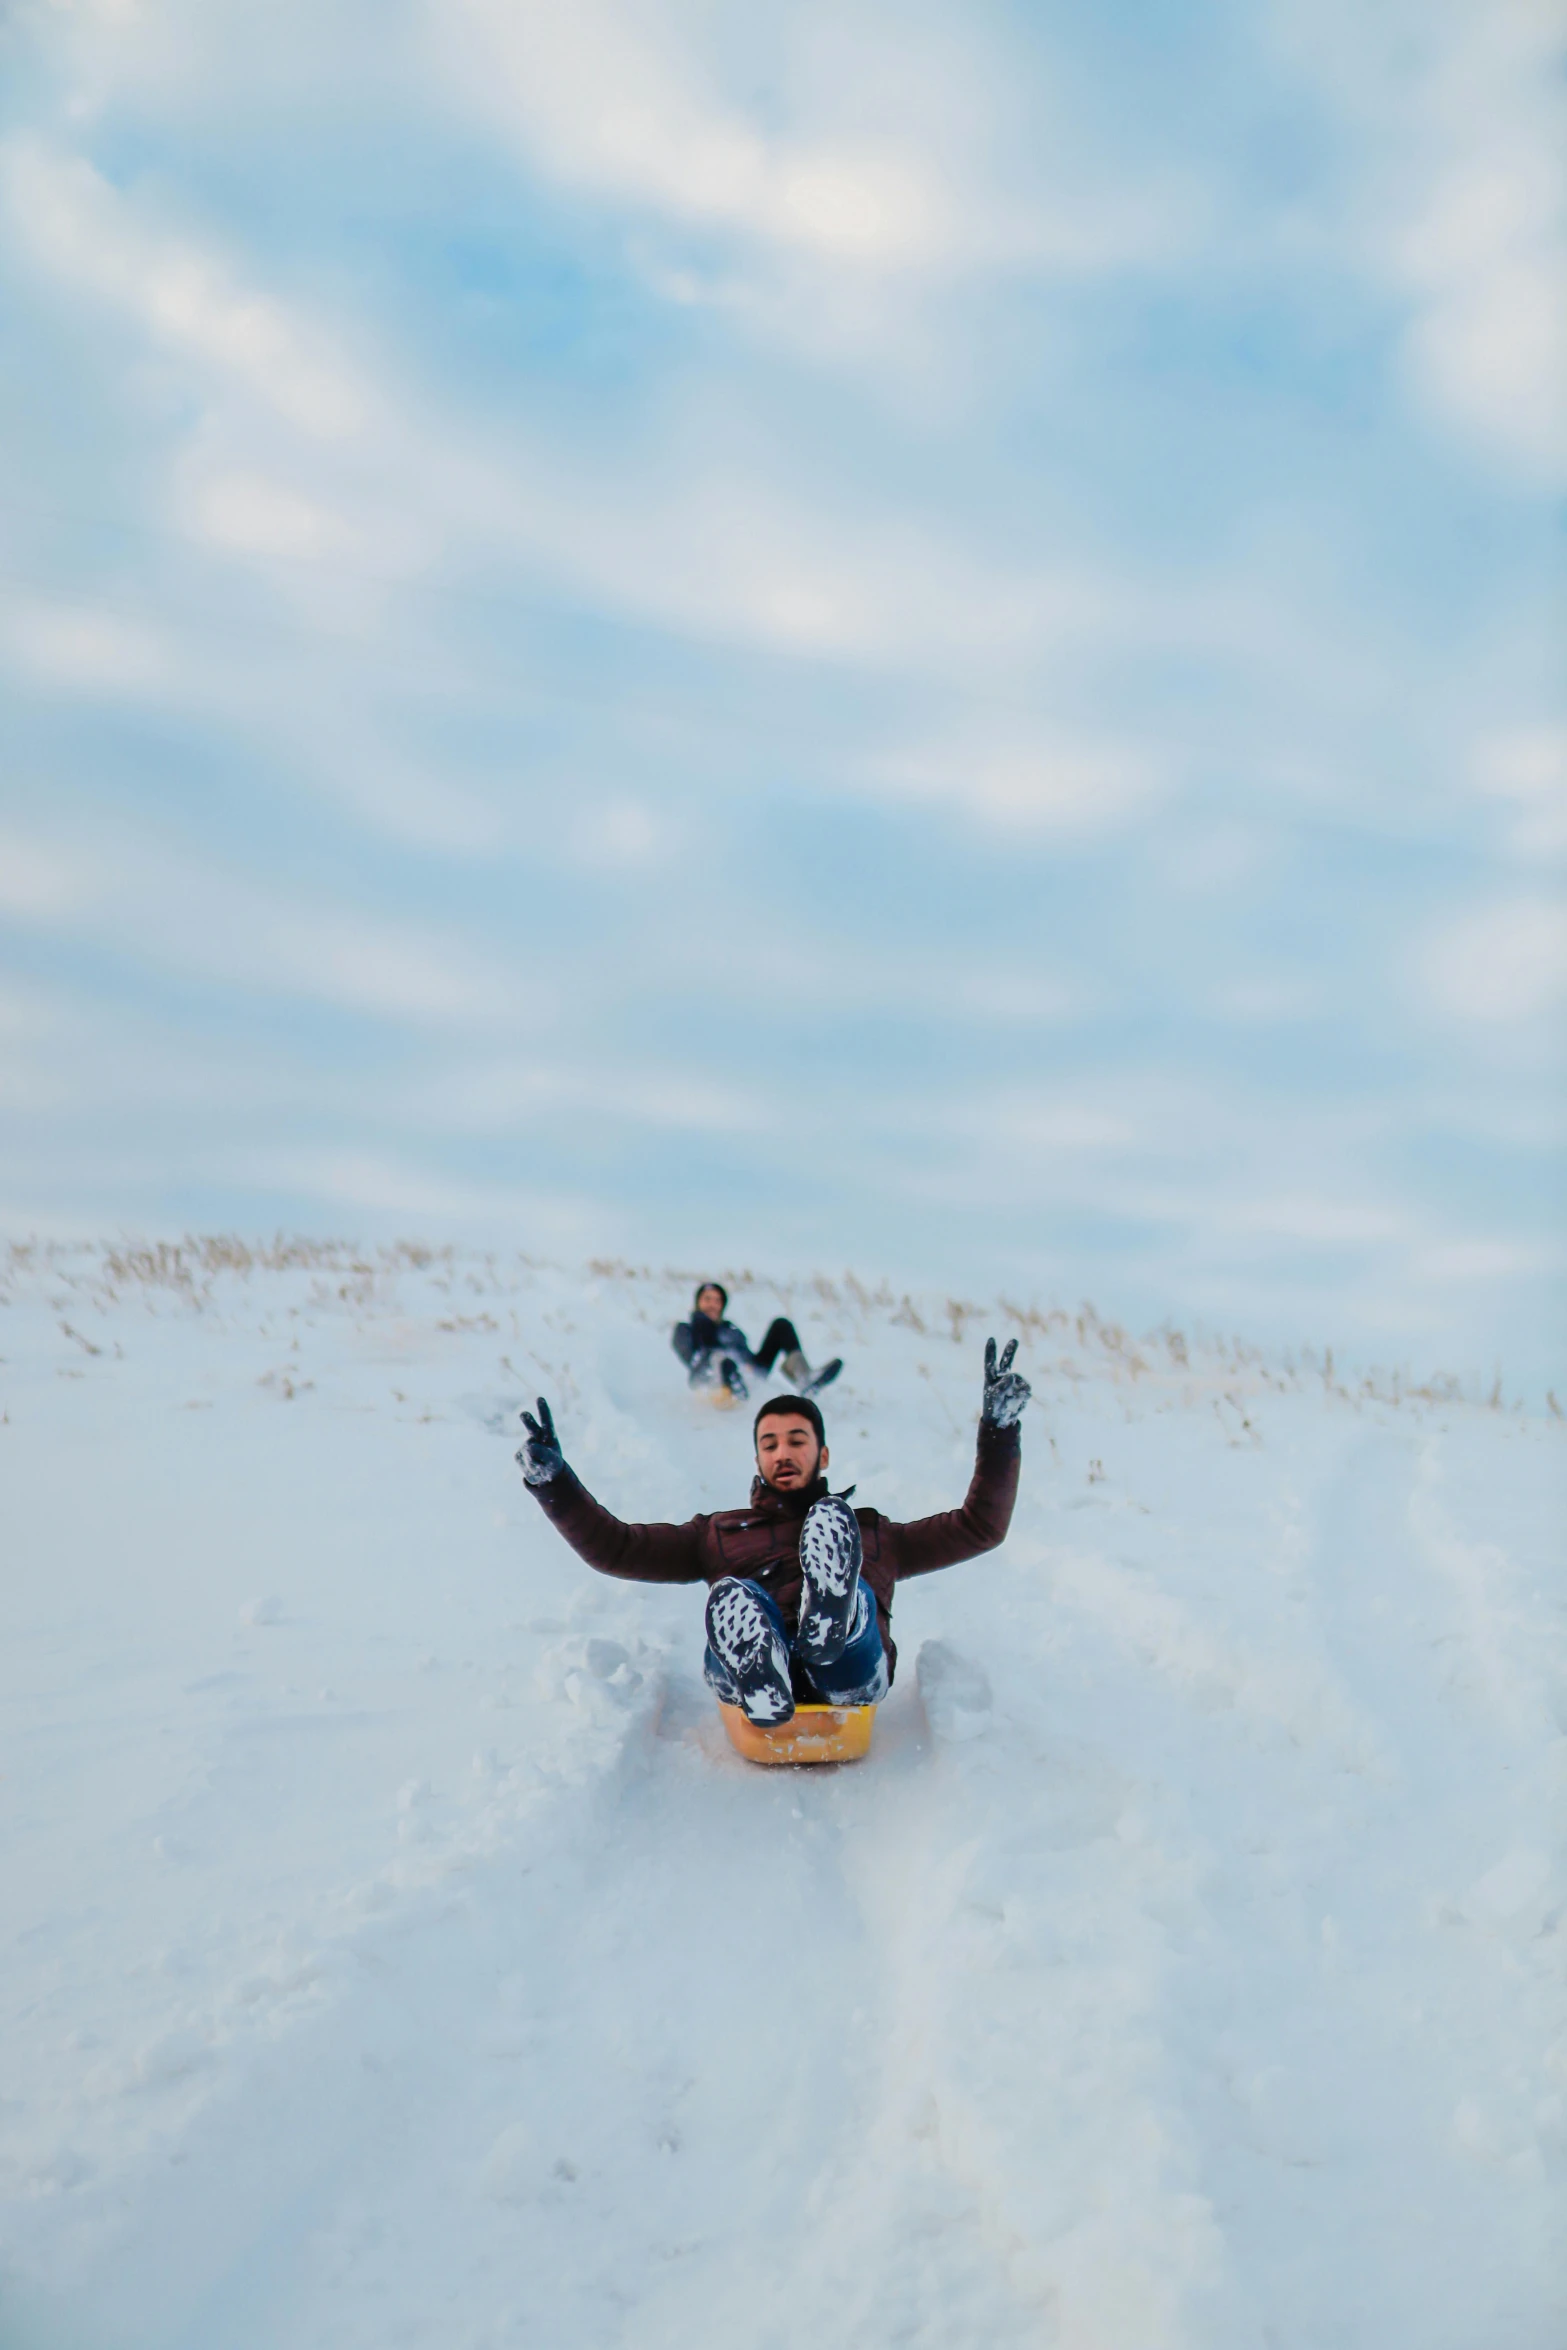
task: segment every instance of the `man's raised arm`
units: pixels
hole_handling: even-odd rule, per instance
[[[526,1412],[521,1415],[528,1434],[515,1456],[530,1490],[567,1542],[595,1570],[627,1580],[676,1583],[703,1581],[696,1520],[680,1525],[668,1523],[630,1524],[619,1520],[592,1497],[565,1462],[547,1402],[541,1396],[536,1403],[537,1418]]]
[[[1018,1341],[1010,1340],[998,1363],[996,1341],[987,1340],[983,1392],[973,1476],[962,1507],[893,1528],[897,1579],[934,1571],[992,1550],[1005,1539],[1013,1512],[1019,1480],[1021,1453],[1019,1421],[1032,1392],[1027,1381],[1011,1368]]]

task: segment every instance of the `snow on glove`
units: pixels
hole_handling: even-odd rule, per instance
[[[998,1428],[1009,1428],[1017,1423],[1031,1395],[1031,1387],[1024,1377],[1010,1368],[1018,1346],[1015,1338],[1009,1341],[998,1363],[996,1341],[992,1338],[986,1341],[984,1383],[981,1417],[983,1423]]]
[[[565,1465],[547,1401],[540,1396],[536,1401],[537,1419],[524,1410],[520,1415],[528,1431],[528,1437],[515,1456],[527,1484],[534,1488],[547,1485],[563,1472]]]

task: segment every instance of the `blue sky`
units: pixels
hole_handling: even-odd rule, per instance
[[[0,22],[0,1112],[7,1230],[305,1229],[940,1283],[1182,1320],[1539,1386],[1561,1371],[1567,814],[1560,498],[1567,457],[1559,52],[1550,9],[1491,0],[1200,6],[430,4],[24,1]]]

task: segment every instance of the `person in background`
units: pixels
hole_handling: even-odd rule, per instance
[[[828,1386],[842,1370],[842,1358],[834,1358],[816,1372],[809,1366],[793,1323],[785,1317],[775,1317],[756,1351],[751,1349],[743,1331],[727,1317],[728,1293],[720,1283],[708,1281],[698,1285],[690,1318],[674,1327],[672,1347],[687,1368],[691,1387],[715,1391],[737,1402],[748,1396],[745,1372],[768,1374],[776,1364],[801,1394],[813,1395]]]

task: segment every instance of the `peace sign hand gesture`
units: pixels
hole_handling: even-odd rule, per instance
[[[986,1344],[981,1420],[984,1424],[998,1428],[1009,1428],[1016,1425],[1031,1396],[1031,1387],[1024,1377],[1011,1369],[1018,1343],[1015,1338],[1009,1341],[998,1363],[996,1341],[992,1337]]]
[[[529,1434],[515,1456],[527,1484],[535,1488],[549,1484],[564,1471],[565,1464],[548,1403],[540,1396],[536,1401],[537,1419],[525,1410],[520,1415]]]

